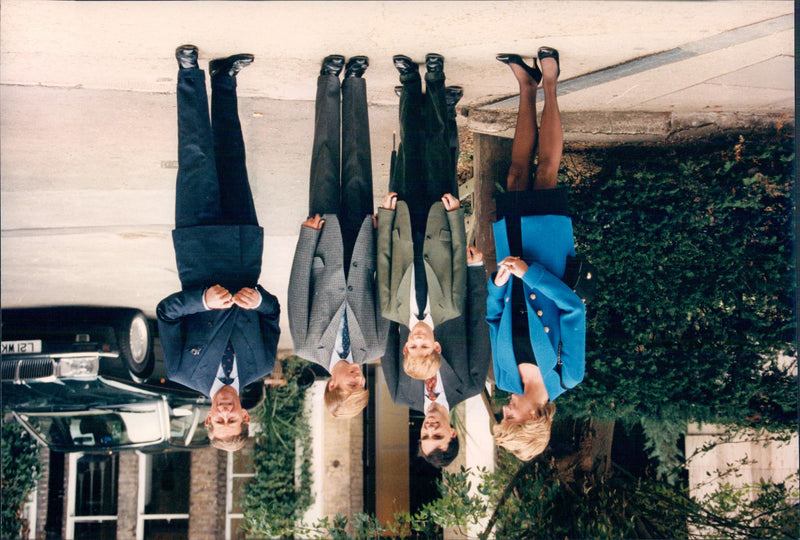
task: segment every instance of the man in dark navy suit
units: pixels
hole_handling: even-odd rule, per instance
[[[248,384],[269,374],[273,370],[279,335],[279,305],[277,299],[257,284],[261,269],[264,231],[258,224],[246,170],[244,146],[238,114],[236,92],[236,74],[253,61],[253,55],[241,54],[211,61],[209,67],[212,91],[211,119],[209,115],[204,72],[198,68],[196,46],[184,45],[175,49],[179,67],[177,91],[179,160],[176,194],[176,227],[172,235],[182,290],[162,300],[157,307],[158,324],[168,378],[211,397],[212,406],[205,423],[213,446],[230,451],[242,448],[248,437],[249,414],[241,406],[239,394]]]

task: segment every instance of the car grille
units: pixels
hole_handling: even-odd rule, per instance
[[[10,361],[2,361],[2,380],[7,381],[36,379],[53,376],[55,372],[55,362],[49,358],[33,358]]]

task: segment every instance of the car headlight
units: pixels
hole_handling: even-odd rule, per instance
[[[99,368],[99,361],[98,357],[72,357],[68,358],[61,358],[58,364],[58,378],[64,378],[89,379],[97,376]]]

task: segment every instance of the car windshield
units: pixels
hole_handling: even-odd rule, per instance
[[[130,445],[134,446],[157,443],[163,440],[161,415],[159,404],[136,404],[110,409],[90,409],[85,411],[34,413],[19,413],[17,417],[50,446],[63,447],[74,447],[79,450]]]
[[[191,447],[204,446],[208,444],[208,439],[206,430],[204,424],[205,419],[208,413],[209,407],[196,405],[184,405],[172,409],[170,421],[170,441],[172,445]]]

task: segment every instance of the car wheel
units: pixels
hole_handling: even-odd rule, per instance
[[[154,359],[152,351],[152,343],[153,339],[149,324],[144,314],[135,310],[122,316],[116,325],[116,332],[120,354],[134,380],[142,381],[152,373],[154,366]]]

